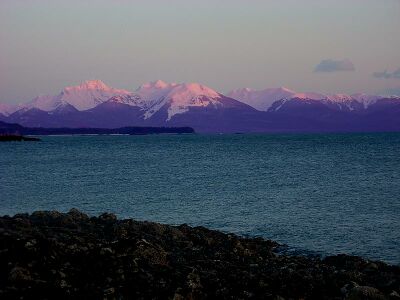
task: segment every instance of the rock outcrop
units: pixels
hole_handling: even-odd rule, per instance
[[[259,238],[245,238],[200,227],[191,227],[187,225],[173,226],[130,220],[118,220],[115,215],[106,213],[96,217],[91,217],[72,208],[69,213],[49,212],[35,212],[31,214],[18,214],[12,217],[5,216],[0,218],[0,299],[192,299],[400,299],[400,267],[378,262],[372,262],[358,257],[343,255],[320,258],[285,256],[276,253],[277,243]]]

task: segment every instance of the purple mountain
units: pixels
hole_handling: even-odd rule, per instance
[[[110,88],[100,81],[88,81],[78,86],[65,88],[58,96],[40,96],[28,103],[13,107],[0,105],[0,120],[31,127],[116,128],[127,126],[191,126],[198,132],[224,133],[241,132],[324,132],[347,131],[399,131],[400,99],[359,94],[351,95],[338,94],[334,95],[327,95],[316,93],[298,93],[286,88],[268,89],[257,91],[242,89],[234,91],[225,96],[206,86],[195,83],[188,84],[166,83],[161,80],[141,85],[135,92]]]

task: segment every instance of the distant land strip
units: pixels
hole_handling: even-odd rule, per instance
[[[190,127],[131,127],[111,128],[113,129],[105,128],[48,128],[34,127],[36,128],[25,127],[18,124],[13,124],[2,122],[0,122],[0,134],[7,135],[79,135],[109,135],[113,134],[134,135],[159,134],[186,134],[195,133],[194,129]]]

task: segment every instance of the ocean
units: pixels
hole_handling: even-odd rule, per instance
[[[393,264],[400,264],[400,133],[381,133],[377,134],[299,134],[175,135],[121,136],[43,136],[41,142],[13,142],[0,144],[0,215],[47,210],[67,211],[74,207],[94,216],[106,211],[115,213],[118,217],[154,221],[169,224],[186,224],[206,227],[247,236],[259,236],[286,244],[286,251],[296,254],[325,255],[344,253],[380,260]]]

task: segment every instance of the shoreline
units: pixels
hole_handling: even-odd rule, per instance
[[[0,142],[14,142],[33,141],[41,141],[39,138],[30,136],[22,135],[8,134],[4,135],[0,134]]]
[[[157,223],[128,219],[119,221],[114,214],[105,213],[97,217],[90,217],[75,209],[67,213],[38,211],[31,214],[18,214],[12,217],[6,216],[0,217],[0,298],[80,298],[129,299],[133,298],[186,299],[234,298],[243,299],[400,299],[400,267],[349,255],[338,255],[321,258],[280,254],[274,253],[279,243],[261,238],[248,238],[199,227],[162,225]]]

